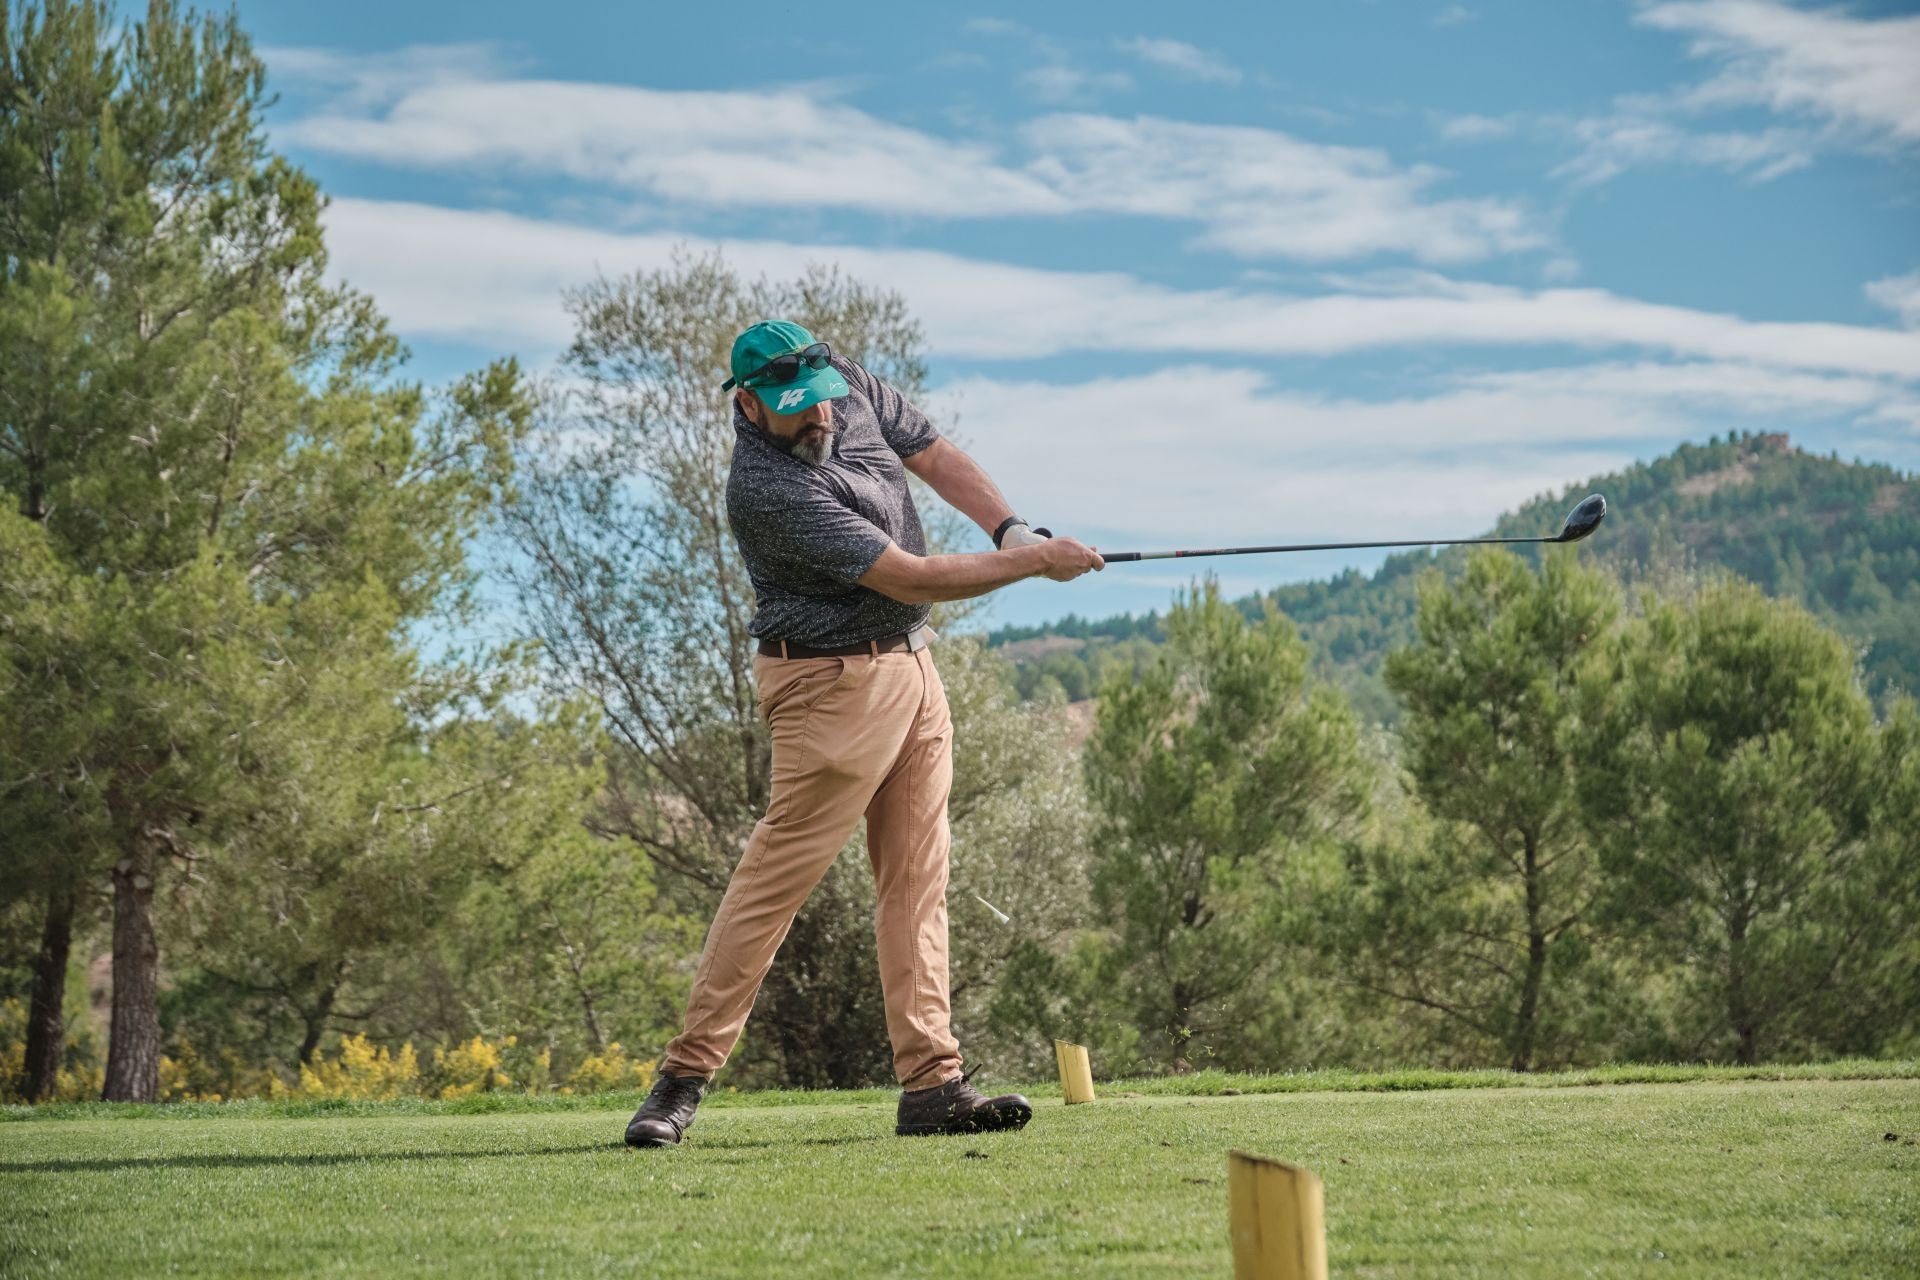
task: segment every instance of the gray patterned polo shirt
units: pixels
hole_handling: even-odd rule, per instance
[[[924,535],[901,461],[936,443],[940,434],[923,413],[895,389],[849,358],[835,354],[831,361],[848,383],[850,395],[831,402],[834,428],[830,453],[817,467],[773,445],[735,403],[736,438],[727,484],[727,514],[756,594],[756,611],[748,631],[755,637],[796,642],[822,648],[837,647],[903,633],[926,621],[931,606],[902,603],[857,584],[891,542],[914,555],[925,555]]]

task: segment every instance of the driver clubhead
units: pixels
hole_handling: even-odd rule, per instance
[[[1561,532],[1555,540],[1563,543],[1579,541],[1589,536],[1600,526],[1607,512],[1607,502],[1601,494],[1593,494],[1582,500],[1568,516]]]

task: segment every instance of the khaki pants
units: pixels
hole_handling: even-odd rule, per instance
[[[875,922],[879,968],[896,1073],[902,1087],[919,1090],[959,1076],[961,1057],[949,1027],[948,918],[945,899],[949,845],[947,807],[952,775],[952,728],[945,692],[928,649],[846,657],[806,658],[753,657],[760,709],[772,733],[771,799],[766,813],[752,833],[709,930],[691,990],[683,1033],[669,1043],[661,1068],[671,1074],[711,1076],[725,1063],[741,1032],[754,998],[798,911],[864,816],[877,896]]]

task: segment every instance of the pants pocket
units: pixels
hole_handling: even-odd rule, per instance
[[[804,707],[817,697],[838,686],[846,677],[852,661],[844,657],[792,659],[767,658],[756,664],[759,681],[758,699],[761,712],[768,722],[786,706]]]

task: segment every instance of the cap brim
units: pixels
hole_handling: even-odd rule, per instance
[[[829,365],[793,382],[778,386],[758,386],[750,388],[770,410],[781,414],[796,414],[823,400],[836,399],[851,394],[848,385],[838,370]]]

